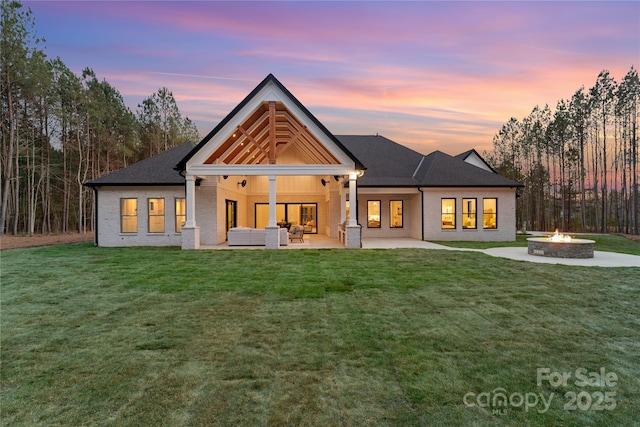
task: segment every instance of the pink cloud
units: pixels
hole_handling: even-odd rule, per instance
[[[52,44],[80,67],[89,66],[118,89],[134,106],[163,85],[172,90],[184,113],[199,120],[200,133],[206,133],[272,71],[308,108],[322,112],[321,121],[339,133],[383,133],[404,143],[443,148],[461,144],[490,145],[494,133],[512,116],[523,118],[536,104],[554,106],[560,98],[569,98],[581,85],[592,86],[600,69],[609,69],[614,77],[621,79],[633,63],[638,66],[640,6],[637,2],[622,3],[524,2],[340,2],[33,2],[35,12],[44,11],[54,34],[43,34]],[[70,32],[75,45],[63,39]]]

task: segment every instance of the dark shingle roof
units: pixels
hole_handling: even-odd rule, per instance
[[[185,179],[179,172],[174,169],[175,165],[189,153],[196,146],[192,141],[133,164],[127,167],[114,172],[86,183],[86,185],[91,187],[102,186],[143,185],[184,185]]]
[[[421,186],[430,187],[518,187],[522,185],[495,173],[470,164],[460,158],[451,156],[439,151],[436,151],[424,157],[424,160],[416,173],[415,177]]]
[[[463,161],[472,151],[471,150],[455,157],[436,151],[426,156],[379,135],[365,136],[349,136],[343,135],[337,137],[367,168],[366,172],[358,181],[358,185],[365,187],[388,186],[459,187],[516,187],[521,185],[516,182]]]
[[[338,140],[351,152],[358,158],[367,169],[364,175],[358,179],[358,185],[363,186],[415,186],[416,184],[412,177],[423,156],[419,153],[379,135],[368,135],[364,136],[352,135],[337,135]]]
[[[437,150],[426,156],[379,135],[358,136],[354,135],[342,135],[335,138],[366,167],[366,172],[358,181],[358,185],[364,187],[406,187],[411,186],[434,187],[517,187],[522,185],[516,182],[494,173],[468,163],[463,160],[469,152],[453,157]],[[185,179],[174,167],[193,151],[195,144],[189,142],[87,183],[91,187],[103,186],[148,185],[184,185]]]

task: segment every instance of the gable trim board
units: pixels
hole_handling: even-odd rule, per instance
[[[519,183],[500,176],[473,149],[454,157],[438,151],[426,156],[379,135],[332,135],[271,73],[198,144],[187,143],[87,183],[94,190],[97,204],[95,221],[96,243],[102,246],[135,245],[185,245],[185,241],[194,242],[192,246],[222,244],[226,238],[226,201],[234,201],[238,226],[253,227],[257,222],[255,204],[269,204],[269,226],[286,218],[275,218],[280,214],[299,221],[313,222],[318,232],[333,238],[339,237],[340,224],[345,222],[347,199],[357,201],[350,208],[355,217],[346,226],[353,233],[348,240],[359,247],[361,237],[412,237],[418,239],[459,240],[515,240],[515,196]],[[146,216],[146,199],[165,195],[167,202],[178,196],[187,198],[187,221],[182,234],[165,235],[142,233],[137,237],[119,232],[120,216],[116,195],[123,197],[139,197],[139,222]],[[461,204],[463,198],[497,198],[499,205],[499,230],[443,230],[440,226],[441,213],[440,199],[454,196]],[[379,227],[368,227],[367,202],[374,199],[381,202]],[[403,220],[403,227],[389,227],[389,203],[401,201]],[[291,206],[306,204],[317,207],[314,218],[307,218],[311,213],[279,212],[276,204]],[[165,230],[172,230],[173,214],[167,209]],[[242,153],[249,146],[253,152]]]

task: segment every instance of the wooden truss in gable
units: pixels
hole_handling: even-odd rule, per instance
[[[282,102],[272,101],[265,101],[240,124],[231,135],[227,137],[207,159],[204,164],[252,165],[265,164],[279,164],[278,160],[287,150],[294,150],[304,164],[340,164],[338,160],[324,145],[316,136],[311,133],[303,123],[290,112]]]

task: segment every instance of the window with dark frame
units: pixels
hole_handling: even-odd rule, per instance
[[[462,201],[463,210],[462,215],[463,220],[462,223],[463,229],[477,229],[477,209],[476,207],[477,203],[477,199],[473,198],[463,198]]]
[[[121,216],[121,233],[137,233],[137,199],[135,198],[120,198]]]
[[[497,229],[497,198],[484,198],[483,201],[483,229]]]
[[[165,219],[164,198],[148,198],[148,233],[163,233],[165,229]]]
[[[381,228],[381,200],[373,200],[371,201],[367,201],[367,228]]]
[[[442,229],[456,229],[456,224],[455,220],[456,216],[456,198],[442,198],[441,201],[441,225]]]
[[[186,221],[186,202],[185,198],[175,198],[175,233],[181,233],[181,230],[184,225]]]

